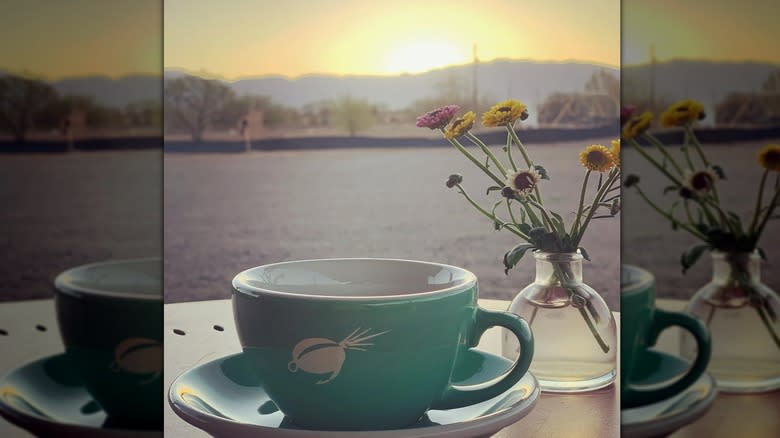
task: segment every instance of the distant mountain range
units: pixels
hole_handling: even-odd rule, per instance
[[[114,79],[102,76],[92,76],[64,79],[51,82],[52,86],[62,95],[84,95],[93,97],[97,103],[108,106],[121,107],[130,103],[147,100],[155,100],[159,101],[162,97],[162,86],[159,76],[139,74],[130,75]]]
[[[395,76],[361,76],[309,75],[294,79],[274,76],[241,79],[227,82],[239,95],[253,94],[270,96],[277,103],[297,107],[310,103],[349,95],[385,105],[391,109],[401,109],[418,99],[436,96],[444,83],[461,84],[464,94],[470,95],[473,66],[463,65],[434,70],[426,73]],[[573,62],[554,63],[510,60],[499,60],[480,64],[478,68],[478,89],[481,96],[495,101],[510,97],[519,98],[534,108],[551,93],[581,91],[593,73],[603,69],[618,76],[618,69],[592,64]],[[676,60],[657,64],[655,68],[656,96],[670,100],[689,97],[699,100],[709,108],[732,91],[757,92],[770,73],[780,67],[776,64],[752,62],[744,63],[730,63]],[[139,100],[160,99],[163,91],[158,76],[138,74],[112,79],[107,77],[93,76],[52,81],[52,85],[62,94],[76,94],[92,96],[101,104],[112,106],[122,106]],[[651,69],[649,65],[625,67],[622,72],[624,96],[646,95]],[[163,77],[171,78],[186,74],[179,70],[166,70]]]
[[[780,65],[776,64],[755,62],[745,62],[735,63],[683,60],[676,60],[657,64],[654,68],[656,101],[674,101],[689,97],[699,101],[709,110],[730,93],[739,92],[756,92],[761,90],[763,84],[772,72],[780,69]],[[624,103],[630,104],[632,99],[645,98],[649,92],[653,67],[648,64],[635,66],[627,66],[622,69],[622,88]]]
[[[247,78],[229,82],[230,86],[240,95],[254,94],[270,96],[273,101],[287,105],[299,107],[306,104],[328,99],[334,99],[347,95],[384,105],[391,109],[402,109],[418,99],[436,96],[442,85],[448,83],[461,85],[464,95],[470,95],[473,69],[471,64],[444,68],[418,74],[407,74],[396,76],[340,76],[315,74],[293,79],[276,76]],[[579,91],[594,72],[604,69],[618,76],[618,69],[578,62],[545,63],[526,61],[499,60],[480,64],[478,68],[478,88],[480,96],[496,101],[512,97],[521,99],[532,107],[551,93]],[[185,74],[178,70],[166,70],[165,77],[170,78]]]

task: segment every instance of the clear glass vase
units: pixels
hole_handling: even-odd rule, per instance
[[[578,253],[550,253],[535,251],[536,279],[515,297],[508,310],[524,318],[530,324],[535,341],[535,350],[530,370],[537,378],[543,391],[554,392],[584,392],[604,387],[613,382],[616,376],[617,335],[614,317],[602,297],[582,280],[582,255]],[[516,358],[519,352],[518,342],[505,332],[502,341],[503,356],[512,359]]]
[[[710,330],[712,342],[712,351],[708,370],[715,378],[720,390],[728,392],[763,392],[780,388],[780,299],[776,293],[760,281],[760,258],[757,252],[728,253],[712,251],[713,271],[712,280],[698,291],[687,305],[686,311],[700,318]],[[683,357],[691,359],[696,356],[696,343],[688,336],[682,333],[680,346]]]

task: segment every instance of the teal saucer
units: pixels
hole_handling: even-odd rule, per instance
[[[632,438],[648,438],[665,436],[703,416],[711,406],[717,394],[716,382],[706,371],[700,378],[684,391],[670,398],[637,407],[621,410],[621,436]],[[648,349],[643,358],[643,366],[629,377],[633,386],[644,387],[649,389],[655,386],[665,386],[684,374],[690,366],[689,362],[677,356]]]
[[[135,429],[132,424],[117,424],[111,420],[86,390],[81,381],[71,373],[65,356],[61,354],[37,360],[24,365],[12,371],[0,380],[0,414],[10,422],[40,437],[77,438],[83,437],[106,438],[143,438],[162,437],[162,430]]]
[[[237,438],[263,436],[278,438],[333,438],[337,437],[386,438],[414,438],[442,436],[461,438],[487,436],[519,420],[532,410],[540,393],[538,382],[532,374],[528,373],[514,386],[502,394],[492,399],[466,407],[448,410],[430,410],[416,423],[404,429],[348,432],[342,431],[321,431],[301,429],[290,423],[265,393],[262,380],[255,377],[243,355],[239,353],[201,365],[184,373],[175,380],[168,391],[169,402],[176,414],[189,423],[217,437],[233,437]],[[501,375],[511,366],[511,362],[501,357],[473,349],[468,351],[467,357],[459,358],[460,367],[454,371],[453,378],[460,385],[471,385],[492,380]]]

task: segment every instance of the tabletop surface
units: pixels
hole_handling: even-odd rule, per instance
[[[240,351],[240,346],[234,328],[232,309],[229,300],[215,300],[165,305],[165,392],[177,376],[197,365]],[[534,410],[520,421],[495,434],[493,438],[528,437],[619,437],[619,398],[615,384],[602,390],[576,395],[542,394]],[[0,327],[8,334],[0,336],[0,376],[26,362],[63,351],[57,328],[52,300],[40,300],[0,304]],[[719,437],[749,436],[762,437],[774,436],[780,428],[780,390],[771,393],[758,395],[719,395],[709,412],[701,419],[675,432],[671,438],[682,438],[702,436]],[[179,419],[165,402],[165,435],[176,437],[207,437],[208,435]],[[494,353],[500,353],[500,329],[492,328],[483,337],[479,348]],[[677,336],[670,330],[661,335],[658,345],[659,349],[672,352],[677,351]],[[27,433],[0,419],[0,437],[31,437]],[[480,300],[480,305],[492,310],[504,310],[509,302],[493,300]],[[679,311],[684,305],[683,301],[659,300],[659,307]],[[183,335],[174,333],[174,329],[181,331]]]

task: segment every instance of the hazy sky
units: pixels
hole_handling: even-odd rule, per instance
[[[1,0],[0,5],[0,69],[16,72],[26,72],[52,79],[93,74],[99,74],[114,77],[132,73],[160,73],[162,66],[162,9],[161,0],[79,0],[57,1],[35,0]]]
[[[777,24],[777,19],[780,15],[780,0],[751,0],[742,2],[734,0],[624,0],[622,4],[622,63],[628,65],[648,62],[650,44],[655,43],[656,58],[660,61],[678,58],[710,59],[732,61],[766,61],[780,63],[780,28]]]
[[[258,75],[279,74],[292,77],[310,73],[361,74],[392,74],[423,71],[447,65],[471,62],[473,43],[477,43],[479,59],[514,58],[545,60],[577,60],[619,66],[619,0],[567,0],[545,1],[497,0],[466,1],[406,0],[381,1],[357,0],[237,0],[218,2],[211,0],[167,0],[164,5],[165,67],[207,72],[230,78]]]

